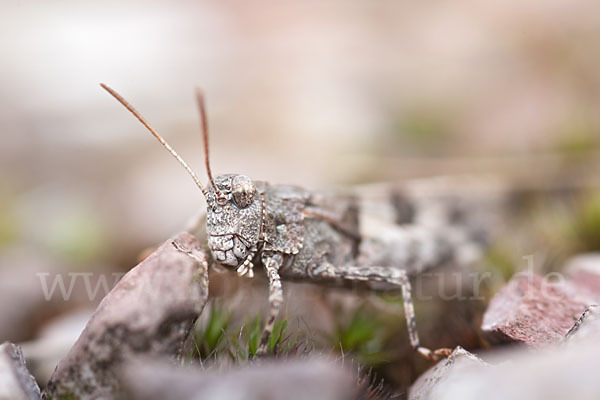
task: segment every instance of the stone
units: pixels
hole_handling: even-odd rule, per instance
[[[431,400],[477,400],[481,399],[492,400],[568,399],[591,400],[600,398],[600,381],[597,374],[600,369],[600,338],[597,334],[595,337],[565,345],[553,345],[537,351],[528,351],[522,348],[499,351],[495,356],[491,355],[485,359],[492,365],[487,368],[470,368],[465,370],[451,382],[440,385],[437,397]]]
[[[566,341],[569,345],[574,342],[579,342],[600,337],[600,306],[596,305],[592,305],[586,309],[578,320],[566,335]]]
[[[26,367],[25,361],[19,347],[9,342],[5,342],[0,347],[0,400],[37,400],[41,399],[40,390],[35,380],[30,374]]]
[[[18,342],[30,339],[35,333],[35,323],[48,314],[52,314],[53,304],[44,296],[38,275],[41,272],[55,273],[59,270],[57,260],[32,247],[22,245],[3,249],[0,253],[0,343],[5,341]]]
[[[447,358],[439,362],[419,377],[411,387],[408,396],[409,400],[426,400],[439,398],[448,386],[452,386],[455,379],[470,370],[475,369],[487,368],[488,364],[476,356],[461,347],[457,347],[453,351]]]
[[[207,400],[217,399],[240,400],[274,400],[278,399],[297,400],[311,399],[330,400],[342,400],[355,398],[356,379],[351,371],[335,363],[319,359],[305,359],[301,360],[274,360],[250,364],[243,367],[221,371],[196,367],[177,367],[169,363],[137,361],[123,367],[122,379],[127,399],[154,400]]]
[[[193,324],[202,311],[207,300],[208,292],[207,261],[200,242],[189,233],[182,233],[174,239],[167,241],[143,261],[127,273],[102,301],[94,313],[77,341],[68,354],[58,365],[48,384],[47,395],[52,398],[112,399],[119,395],[118,367],[121,363],[135,356],[144,355],[151,357],[168,357],[175,359],[179,357],[185,340]]]
[[[537,348],[562,341],[567,333],[588,305],[585,299],[579,296],[568,283],[561,284],[549,282],[538,275],[530,274],[519,276],[513,279],[493,297],[483,317],[482,330],[487,339],[496,343],[521,343],[531,347]]]
[[[588,295],[595,303],[600,303],[600,253],[584,253],[576,256],[567,261],[565,268],[565,272],[569,276],[570,280],[577,288],[580,292],[580,295]]]
[[[434,400],[477,400],[481,399],[492,400],[569,399],[587,400],[600,399],[600,383],[598,376],[600,365],[600,309],[596,306],[588,309],[565,340],[558,344],[550,345],[535,351],[521,347],[500,348],[485,355],[485,363],[480,360],[466,359],[461,368],[452,367],[452,356],[440,362],[417,380],[411,389],[409,399]]]
[[[27,361],[31,372],[36,377],[39,382],[48,382],[57,365],[68,353],[82,332],[94,309],[90,308],[84,308],[66,313],[52,319],[45,323],[34,340],[28,342],[20,343],[23,354]]]

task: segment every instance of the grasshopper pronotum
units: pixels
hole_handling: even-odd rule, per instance
[[[100,85],[124,105],[185,168],[203,193],[207,203],[206,228],[209,248],[215,263],[236,269],[238,276],[254,277],[254,265],[262,265],[268,277],[270,312],[257,354],[265,354],[268,340],[283,301],[281,280],[298,280],[316,283],[341,284],[348,281],[360,281],[383,284],[392,289],[401,289],[411,346],[419,354],[428,359],[436,359],[449,353],[449,349],[432,350],[421,346],[416,327],[409,274],[441,265],[454,257],[454,243],[443,230],[411,224],[414,210],[408,210],[392,196],[385,200],[396,213],[393,221],[388,221],[386,229],[367,229],[368,224],[358,197],[351,194],[330,194],[309,191],[295,186],[275,185],[252,180],[247,176],[239,174],[220,175],[213,179],[209,163],[207,118],[202,94],[197,91],[197,99],[200,112],[205,154],[205,161],[209,184],[206,188],[189,166],[128,102],[105,84]]]

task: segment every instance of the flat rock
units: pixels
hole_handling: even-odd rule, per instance
[[[438,396],[430,399],[435,400],[478,400],[482,399],[493,400],[569,399],[586,400],[600,399],[600,381],[597,376],[600,369],[600,337],[596,337],[571,343],[567,345],[556,345],[534,352],[519,348],[501,351],[485,359],[491,364],[489,368],[467,368],[451,382],[442,383],[437,392]]]
[[[305,359],[303,360],[289,360],[254,363],[243,367],[221,372],[197,367],[176,367],[168,363],[137,361],[123,367],[122,377],[127,399],[154,400],[208,400],[216,399],[239,400],[274,400],[278,399],[297,400],[313,399],[328,400],[343,400],[355,398],[356,379],[351,371],[335,363],[317,359]]]
[[[600,306],[596,305],[593,305],[587,308],[578,320],[566,335],[566,342],[570,344],[574,342],[578,342],[600,338]]]
[[[41,399],[40,390],[35,380],[30,374],[26,367],[24,358],[19,347],[9,342],[5,342],[0,347],[0,400],[26,400]]]
[[[67,313],[54,318],[48,321],[41,329],[34,340],[27,342],[20,343],[23,354],[28,363],[29,369],[39,382],[48,382],[58,363],[67,355],[82,332],[95,309],[86,308]]]
[[[52,308],[51,302],[45,298],[42,290],[38,273],[42,272],[55,273],[59,270],[56,260],[34,248],[26,246],[17,246],[4,249],[0,253],[0,343],[5,341],[18,342],[31,338],[35,330],[35,321],[48,314],[52,314],[48,309]]]
[[[433,367],[420,376],[411,387],[409,393],[409,400],[427,400],[440,398],[442,391],[447,390],[448,387],[453,385],[456,378],[462,376],[467,371],[482,369],[488,367],[488,364],[483,361],[476,356],[461,347],[457,347],[447,358],[439,362]]]
[[[575,322],[587,307],[588,303],[582,298],[567,284],[560,285],[548,282],[538,275],[520,275],[512,280],[493,297],[483,317],[482,331],[491,342],[512,342],[521,343],[535,348],[562,341]]]
[[[200,243],[195,237],[187,233],[183,233],[173,239],[167,241],[143,261],[127,273],[102,301],[94,313],[77,341],[68,354],[58,365],[48,384],[47,394],[56,398],[113,399],[119,394],[118,367],[123,361],[142,354],[151,357],[169,357],[173,359],[179,357],[185,340],[194,322],[201,313],[208,297],[208,280],[206,259]]]
[[[583,295],[587,295],[595,302],[600,303],[600,253],[583,253],[572,258],[566,263],[565,270],[571,281]]]

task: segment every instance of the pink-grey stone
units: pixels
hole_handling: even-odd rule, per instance
[[[442,360],[419,377],[411,387],[409,393],[409,400],[431,400],[439,398],[442,391],[446,390],[448,386],[452,385],[455,379],[459,378],[467,371],[480,368],[485,368],[489,365],[476,356],[461,347],[457,347],[453,351],[446,359]]]
[[[569,283],[559,284],[544,279],[538,275],[532,274],[518,276],[512,280],[493,297],[484,315],[482,326],[482,331],[491,342],[512,342],[521,343],[535,348],[562,341],[567,333],[589,304],[583,298],[579,296]]]
[[[35,332],[35,321],[47,314],[52,314],[52,308],[57,306],[45,298],[38,274],[44,272],[55,273],[59,270],[57,260],[41,252],[37,249],[26,246],[16,246],[3,249],[0,253],[0,343],[5,341],[18,342],[29,339]]]
[[[48,382],[57,365],[68,353],[82,332],[94,309],[85,308],[78,310],[63,314],[47,322],[39,331],[37,337],[33,340],[28,342],[20,343],[23,354],[29,364],[29,369],[39,382]]]
[[[0,347],[0,400],[39,400],[41,397],[40,390],[35,380],[30,374],[26,367],[24,358],[19,347],[9,342],[5,342]]]
[[[137,266],[128,272],[100,304],[77,341],[66,357],[60,362],[47,387],[47,394],[53,398],[112,399],[119,394],[118,367],[122,362],[135,356],[144,355],[151,357],[169,357],[173,359],[179,357],[185,340],[194,322],[201,313],[208,297],[208,280],[206,259],[200,243],[195,237],[187,233],[182,233],[174,239],[167,241]],[[181,251],[175,246],[174,242],[186,252]]]
[[[481,399],[492,400],[568,399],[591,400],[600,399],[600,381],[597,374],[600,369],[600,312],[597,307],[590,307],[586,313],[581,317],[577,326],[564,341],[535,351],[521,347],[501,347],[485,354],[485,363],[470,354],[462,354],[456,350],[447,360],[442,360],[418,379],[411,388],[409,400],[477,400]]]
[[[590,305],[584,312],[569,331],[566,336],[566,342],[569,343],[578,342],[600,338],[600,305]]]
[[[452,380],[440,385],[437,396],[429,400],[477,400],[481,399],[492,400],[570,399],[585,400],[593,400],[600,399],[600,381],[597,376],[600,369],[600,336],[596,336],[567,344],[552,345],[536,351],[528,351],[522,348],[503,349],[485,358],[491,365],[486,368],[472,368],[466,369]]]
[[[317,359],[304,359],[302,360],[282,360],[249,364],[243,367],[223,371],[193,367],[178,367],[168,363],[137,361],[125,366],[122,376],[123,386],[126,391],[126,398],[134,400],[209,400],[216,399],[239,400],[307,400],[311,399],[328,400],[343,400],[356,398],[356,378],[352,372],[338,363]]]
[[[570,280],[582,295],[588,296],[593,301],[600,304],[600,253],[583,253],[572,258],[566,263],[565,271]]]

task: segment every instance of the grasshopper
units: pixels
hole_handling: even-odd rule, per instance
[[[224,174],[213,179],[209,161],[207,117],[202,93],[197,91],[197,100],[200,113],[206,169],[209,185],[204,186],[190,167],[127,101],[107,85],[100,85],[133,114],[188,172],[202,192],[207,202],[206,225],[207,241],[213,260],[218,264],[235,270],[240,277],[253,278],[255,266],[263,266],[269,282],[269,314],[260,343],[257,355],[265,355],[268,342],[283,301],[282,280],[306,281],[319,284],[343,285],[347,282],[360,281],[376,287],[401,291],[411,347],[425,359],[436,360],[450,353],[449,349],[431,350],[421,345],[416,326],[409,275],[444,264],[454,257],[453,249],[456,245],[442,229],[403,224],[410,221],[414,213],[397,194],[386,200],[386,206],[391,205],[395,213],[394,221],[389,221],[386,229],[373,226],[361,210],[360,197],[355,194],[339,194],[309,191],[299,187],[283,185],[273,185],[252,179],[243,174]],[[382,208],[376,203],[374,209]]]

